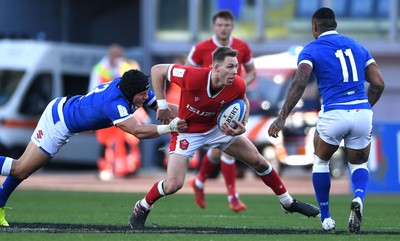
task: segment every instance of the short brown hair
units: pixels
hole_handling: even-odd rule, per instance
[[[238,52],[238,51],[233,49],[229,47],[218,47],[213,53],[212,57],[212,61],[213,63],[218,62],[223,62],[227,56],[234,57],[236,57]]]
[[[232,12],[228,10],[223,10],[216,12],[213,16],[212,21],[214,24],[217,18],[222,18],[227,20],[231,20],[233,22],[234,17],[233,16]]]

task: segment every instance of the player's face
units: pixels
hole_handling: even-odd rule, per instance
[[[148,94],[148,90],[141,92],[137,94],[133,97],[133,104],[138,107],[142,107],[144,102],[149,98]]]
[[[218,76],[221,84],[225,86],[226,85],[232,85],[233,81],[237,74],[239,65],[236,57],[229,57],[229,56],[225,58],[225,59],[220,65],[219,63],[218,72]]]
[[[233,22],[230,20],[222,18],[216,18],[215,22],[213,25],[213,30],[218,40],[223,41],[225,41],[229,39],[232,31],[233,29]]]

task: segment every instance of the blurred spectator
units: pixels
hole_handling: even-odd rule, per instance
[[[99,178],[104,181],[111,180],[114,176],[123,177],[133,173],[140,167],[140,155],[139,140],[135,137],[113,126],[109,128],[98,130],[96,132],[96,136],[98,141],[101,146],[99,159],[97,160],[97,164],[99,171]],[[89,86],[89,92],[98,85],[102,83],[108,82],[118,77],[122,76],[124,72],[130,69],[140,69],[140,66],[137,61],[124,59],[124,48],[117,44],[111,44],[107,55],[100,60],[94,67],[91,74]],[[134,112],[134,116],[142,122],[149,122],[148,114],[141,108]]]

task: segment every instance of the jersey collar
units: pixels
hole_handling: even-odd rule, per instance
[[[210,98],[214,98],[219,95],[224,88],[224,87],[216,93],[214,94],[211,93],[212,75],[212,69],[209,73],[208,77],[207,88],[207,93]]]
[[[334,34],[338,34],[339,33],[335,30],[329,30],[331,31],[327,31],[318,36],[318,38],[326,35]]]
[[[231,47],[233,39],[233,38],[231,35],[229,39],[229,44],[225,46],[218,42],[216,35],[213,35],[212,38],[213,43],[218,47]]]

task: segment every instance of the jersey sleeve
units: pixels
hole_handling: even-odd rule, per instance
[[[366,62],[364,68],[365,68],[370,64],[375,62],[375,61],[372,56],[370,52],[363,46],[361,46],[363,49],[365,53],[366,57],[365,56]]]
[[[156,102],[156,98],[154,93],[150,88],[148,91],[148,99],[144,102],[144,106],[145,105],[149,107],[152,107]]]
[[[300,63],[305,63],[313,67],[313,57],[311,53],[307,50],[309,49],[307,45],[300,53],[298,57],[297,64],[298,65],[302,64]]]
[[[174,65],[170,65],[170,66],[168,69],[168,73],[167,78],[171,83],[175,83],[176,84],[180,87],[182,88],[184,85],[187,73],[187,66],[183,66],[175,64]]]
[[[198,67],[202,66],[201,65],[201,57],[200,59],[199,54],[197,50],[196,46],[193,46],[190,51],[188,55],[187,59],[190,64],[190,65]]]

